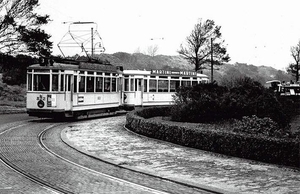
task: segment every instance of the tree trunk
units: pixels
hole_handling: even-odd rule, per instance
[[[300,81],[299,80],[299,62],[297,62],[296,65],[296,82]]]

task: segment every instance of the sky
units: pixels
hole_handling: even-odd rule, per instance
[[[209,19],[214,20],[216,25],[221,26],[221,33],[227,47],[227,51],[231,59],[230,63],[240,62],[260,66],[271,66],[277,69],[284,70],[293,61],[290,50],[291,46],[295,46],[300,40],[300,13],[299,8],[300,4],[300,0],[180,0],[87,0],[83,1],[67,0],[40,0],[40,5],[36,11],[39,13],[50,15],[52,21],[44,27],[45,31],[51,35],[51,41],[53,41],[53,55],[61,54],[57,45],[68,31],[70,22],[94,22],[98,24],[98,31],[102,39],[106,49],[105,53],[125,52],[132,53],[139,51],[143,53],[151,46],[157,45],[158,49],[157,54],[168,55],[178,55],[180,44],[185,43],[186,38],[191,32],[199,19],[205,20]]]

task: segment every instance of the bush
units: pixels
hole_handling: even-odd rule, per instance
[[[258,82],[246,77],[247,78],[240,78],[235,81],[231,88],[229,88],[215,84],[201,84],[196,86],[183,88],[179,88],[174,96],[175,104],[171,112],[171,117],[173,121],[196,122],[213,122],[231,118],[240,119],[244,116],[249,116],[256,115],[260,118],[268,117],[277,123],[280,127],[284,128],[288,126],[291,120],[294,115],[293,111],[296,107],[293,101],[281,98],[271,91],[265,88]]]
[[[208,84],[201,84],[191,87],[182,87],[178,89],[174,96],[175,105],[171,111],[171,116],[172,120],[184,122],[208,122],[217,120],[223,117],[223,112],[219,110],[222,110],[221,97],[223,96],[227,89],[218,85],[214,83]]]
[[[250,134],[260,135],[264,135],[270,137],[278,137],[276,138],[288,137],[292,135],[286,130],[284,130],[278,126],[278,124],[271,119],[266,117],[264,118],[260,118],[255,115],[250,116],[252,117],[246,116],[245,116],[240,120],[235,120],[232,127],[233,131],[236,132],[241,133],[239,132]]]
[[[6,84],[0,82],[0,100],[17,101],[25,101],[26,91],[25,86],[10,86]]]

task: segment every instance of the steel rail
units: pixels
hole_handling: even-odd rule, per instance
[[[45,129],[38,135],[39,139],[40,145],[45,151],[62,160],[68,163],[81,168],[88,171],[96,174],[106,178],[112,181],[115,181],[121,183],[125,183],[125,184],[133,186],[133,188],[140,189],[140,190],[149,192],[157,194],[168,194],[167,192],[161,191],[135,183],[122,179],[116,177],[88,168],[84,166],[71,161],[67,159],[62,156],[57,154],[48,148],[43,141],[45,140],[44,135],[49,129],[53,128],[54,127],[50,127]]]
[[[66,194],[70,194],[73,193],[64,189],[51,184],[23,170],[14,164],[6,157],[1,153],[0,154],[0,161],[6,166],[15,172],[29,180],[41,186],[46,189],[58,194],[62,193]],[[0,133],[0,136],[14,129],[16,129],[29,124],[27,123],[23,124],[20,124],[9,128],[5,130]]]

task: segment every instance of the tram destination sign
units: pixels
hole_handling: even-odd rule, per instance
[[[197,72],[191,71],[178,71],[162,70],[151,70],[151,74],[167,75],[179,75],[192,76],[196,76],[197,74]]]

